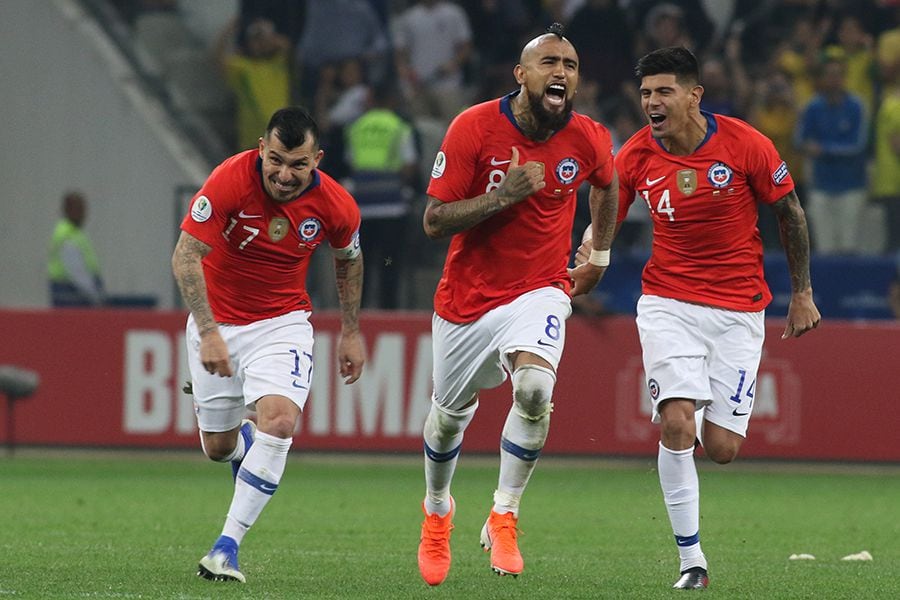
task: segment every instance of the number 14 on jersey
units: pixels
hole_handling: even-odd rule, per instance
[[[668,189],[664,189],[660,197],[655,210],[656,213],[665,214],[670,222],[675,220],[674,214],[676,209],[670,205],[670,193]],[[650,197],[650,190],[642,190],[641,195],[646,203],[652,215],[654,211]]]

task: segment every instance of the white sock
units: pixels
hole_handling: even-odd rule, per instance
[[[665,503],[678,548],[681,561],[681,571],[697,566],[707,569],[707,561],[701,549],[699,534],[699,482],[693,456],[694,448],[677,451],[671,450],[659,443],[658,472]]]
[[[442,517],[447,515],[452,510],[450,499],[450,486],[457,462],[466,427],[471,421],[478,406],[477,402],[462,413],[449,413],[433,405],[426,419],[423,434],[424,444],[426,493],[425,502],[425,509],[428,514],[437,514]]]
[[[239,544],[246,533],[256,520],[276,490],[285,468],[288,452],[292,442],[292,438],[283,439],[257,431],[254,443],[246,454],[236,480],[234,494],[222,534],[231,537]]]
[[[550,415],[549,411],[536,420],[526,418],[520,414],[514,402],[511,408],[502,431],[498,488],[495,492],[493,510],[498,513],[511,512],[518,516],[520,499],[535,468],[540,451],[543,447],[549,430]]]

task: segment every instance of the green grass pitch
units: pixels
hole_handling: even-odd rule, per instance
[[[620,461],[541,459],[522,504],[520,546],[527,566],[519,578],[494,576],[477,541],[496,481],[496,458],[461,455],[453,490],[458,506],[452,542],[453,566],[445,584],[431,589],[419,577],[416,560],[423,482],[421,460],[415,457],[313,455],[294,450],[280,489],[242,545],[240,560],[248,584],[208,582],[195,576],[197,562],[218,535],[232,492],[230,467],[202,460],[198,452],[122,453],[24,450],[10,458],[0,456],[0,598],[180,598],[518,599],[673,598],[695,593],[709,598],[814,599],[900,598],[900,469],[892,467],[738,464],[721,468],[699,458],[703,546],[710,561],[711,587],[702,593],[669,589],[677,574],[677,555],[658,487],[654,459]],[[874,561],[844,562],[841,557],[868,549]],[[815,561],[789,561],[792,553],[813,553]]]

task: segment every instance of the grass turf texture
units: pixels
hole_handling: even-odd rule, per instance
[[[668,589],[677,577],[677,554],[661,498],[653,459],[626,462],[543,459],[533,477],[522,507],[520,545],[527,567],[517,579],[494,576],[477,540],[496,480],[496,460],[462,455],[453,488],[458,507],[452,540],[453,566],[445,584],[431,589],[419,577],[416,560],[423,490],[421,461],[415,458],[291,456],[282,486],[242,545],[240,560],[248,584],[207,582],[195,576],[197,562],[218,535],[231,498],[231,469],[187,454],[38,453],[26,450],[13,458],[0,458],[0,509],[5,518],[0,533],[0,598],[505,598],[670,598],[690,594],[724,598],[900,598],[900,470],[777,466],[773,469],[754,463],[719,468],[700,458],[702,539],[710,563],[711,588],[701,593]],[[844,562],[840,557],[866,549],[875,556],[872,562]],[[814,553],[816,561],[788,561],[790,553]]]

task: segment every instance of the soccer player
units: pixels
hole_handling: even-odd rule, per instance
[[[818,326],[821,317],[814,303],[809,270],[809,239],[806,221],[787,168],[769,139],[739,119],[700,111],[702,89],[696,57],[684,47],[668,47],[648,53],[637,63],[642,108],[650,123],[632,136],[616,156],[615,165],[620,178],[618,223],[622,221],[636,196],[646,203],[653,221],[652,254],[643,272],[642,295],[637,304],[637,322],[648,389],[653,403],[653,421],[662,424],[657,466],[663,495],[679,552],[681,575],[674,588],[697,589],[708,587],[707,561],[699,542],[699,484],[693,456],[696,438],[712,460],[723,465],[735,459],[748,430],[764,336],[764,310],[772,297],[763,276],[763,251],[757,223],[759,203],[771,206],[777,218],[791,276],[792,295],[782,339],[800,336]],[[585,263],[589,250],[581,246],[576,264]]]
[[[519,90],[467,109],[452,122],[434,162],[423,226],[430,239],[452,236],[442,277],[435,294],[433,323],[434,389],[431,409],[424,425],[425,499],[418,562],[422,577],[430,585],[440,584],[448,574],[451,558],[449,541],[454,507],[450,486],[465,430],[478,406],[478,390],[497,387],[511,374],[512,402],[500,439],[500,474],[490,513],[481,533],[481,543],[490,553],[491,568],[499,574],[519,575],[524,564],[516,542],[520,500],[547,437],[557,368],[565,341],[565,321],[571,313],[570,296],[590,291],[605,273],[618,202],[610,134],[603,126],[571,110],[579,79],[578,54],[557,23],[525,46],[513,71]],[[589,263],[567,272],[577,191],[583,180],[591,183],[590,204],[594,223],[603,212],[608,228],[595,227]]]
[[[311,255],[325,241],[332,247],[342,322],[337,351],[341,375],[349,385],[359,379],[365,358],[358,320],[362,281],[362,259],[359,241],[360,213],[351,195],[317,167],[322,157],[317,126],[306,110],[292,107],[275,111],[257,148],[229,157],[213,171],[193,200],[172,258],[173,271],[189,313],[186,336],[194,400],[203,451],[211,460],[231,463],[235,479],[234,493],[222,533],[208,554],[200,560],[198,575],[207,579],[246,581],[238,565],[238,545],[277,489],[283,473],[297,420],[306,402],[312,376],[313,329],[309,321],[311,302],[304,283]],[[241,420],[247,408],[256,409],[257,421]]]

